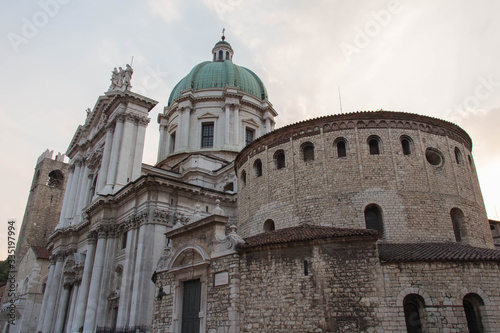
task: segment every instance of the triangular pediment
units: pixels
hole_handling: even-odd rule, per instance
[[[259,127],[259,124],[252,119],[243,119],[242,122],[255,127]]]
[[[215,115],[211,113],[208,112],[202,115],[198,116],[198,119],[208,119],[219,118],[219,116],[217,115]]]

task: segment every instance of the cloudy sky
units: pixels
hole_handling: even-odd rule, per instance
[[[455,122],[471,135],[474,145],[473,152],[489,218],[499,220],[500,206],[500,44],[500,1],[490,0],[390,0],[308,0],[198,0],[99,1],[57,0],[23,1],[4,0],[0,17],[0,50],[2,65],[0,84],[0,143],[2,148],[0,210],[0,260],[7,252],[6,235],[8,219],[16,219],[19,232],[37,157],[47,148],[59,152],[65,152],[77,126],[85,121],[85,109],[93,106],[98,96],[108,89],[111,69],[133,61],[132,89],[160,102],[153,110],[147,134],[144,163],[155,164],[158,136],[157,115],[166,105],[171,88],[198,63],[211,59],[211,48],[220,39],[222,27],[226,27],[226,36],[235,51],[234,62],[254,70],[266,84],[270,100],[280,115],[277,119],[277,127],[308,118],[340,112],[338,93],[340,85],[343,112],[384,109],[423,114]]]

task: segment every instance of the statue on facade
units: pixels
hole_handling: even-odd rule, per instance
[[[131,90],[131,79],[133,72],[132,68],[128,63],[125,70],[120,66],[117,70],[116,66],[112,72],[111,79],[111,84],[108,90],[109,91],[122,90],[120,91]]]

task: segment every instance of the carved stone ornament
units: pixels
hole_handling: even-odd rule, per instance
[[[235,248],[238,244],[242,244],[246,243],[244,241],[236,232],[237,227],[234,225],[229,226],[230,230],[231,230],[229,234],[224,237],[219,238],[218,236],[216,240],[220,243],[225,245],[226,249],[235,249]]]

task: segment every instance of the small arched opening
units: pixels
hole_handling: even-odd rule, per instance
[[[303,160],[306,162],[314,161],[315,157],[314,146],[314,144],[310,142],[307,142],[303,144],[302,145],[301,149],[302,147]]]
[[[382,212],[380,207],[375,204],[371,204],[367,206],[366,207],[364,212],[366,228],[369,229],[376,230],[379,232],[380,236],[383,232]]]
[[[276,230],[275,229],[275,224],[273,220],[271,219],[269,219],[265,221],[263,227],[264,232],[268,232]]]
[[[423,299],[420,295],[416,294],[409,294],[404,298],[403,303],[405,319],[407,331],[409,333],[423,333],[422,324],[422,319],[423,317],[425,304]]]
[[[482,322],[481,313],[481,309],[484,305],[484,301],[482,299],[479,295],[473,293],[469,293],[464,297],[463,302],[464,311],[466,316],[467,322],[467,326],[470,333],[484,333],[484,327]]]

